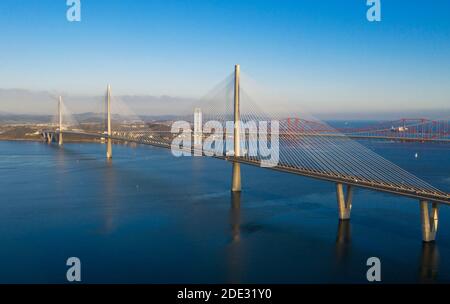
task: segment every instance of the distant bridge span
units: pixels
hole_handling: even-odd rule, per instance
[[[320,122],[290,117],[286,119],[288,127],[295,133],[306,135],[311,133],[315,136],[323,135],[324,136],[345,136],[356,139],[370,139],[391,140],[415,142],[450,142],[450,119],[432,120],[421,118],[404,118],[392,121],[383,121],[368,127],[358,128],[353,127],[333,128],[326,124]]]

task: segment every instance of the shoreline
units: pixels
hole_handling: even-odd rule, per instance
[[[4,138],[0,138],[0,142],[45,142],[44,140],[40,139],[34,139],[16,138],[12,138],[8,139]],[[65,140],[66,143],[103,143],[99,141],[85,140]]]

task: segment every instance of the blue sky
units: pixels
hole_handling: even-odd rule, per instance
[[[235,63],[241,64],[241,69],[264,87],[276,92],[291,103],[311,108],[312,112],[331,111],[376,111],[450,108],[450,0],[421,1],[393,0],[382,0],[382,21],[374,24],[366,20],[366,0],[300,0],[294,1],[234,0],[156,1],[82,0],[82,22],[69,23],[66,19],[66,0],[1,0],[0,5],[0,89],[55,90],[74,94],[102,94],[106,83],[112,83],[116,94],[161,95],[192,97],[202,96],[232,71]]]

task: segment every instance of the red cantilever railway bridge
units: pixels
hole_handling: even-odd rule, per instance
[[[404,118],[392,121],[383,121],[366,127],[358,128],[347,127],[341,128],[333,128],[328,125],[318,121],[314,121],[291,117],[286,119],[287,125],[292,132],[298,133],[304,135],[310,134],[328,136],[335,136],[344,135],[351,138],[367,138],[395,140],[424,142],[427,141],[450,142],[450,119],[434,120],[423,118]]]

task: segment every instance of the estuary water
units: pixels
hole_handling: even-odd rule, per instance
[[[339,224],[334,184],[279,172],[242,165],[243,192],[239,197],[230,194],[231,163],[210,158],[174,157],[168,150],[146,146],[114,145],[112,163],[105,160],[105,145],[85,143],[67,143],[63,148],[38,142],[0,142],[0,283],[66,283],[67,258],[78,257],[81,261],[81,279],[86,283],[366,283],[367,259],[374,256],[380,258],[382,281],[391,283],[420,282],[450,282],[450,206],[441,206],[440,212],[438,238],[435,244],[422,245],[419,206],[417,200],[360,189],[355,190],[351,222]],[[362,141],[366,146],[442,190],[450,192],[450,144],[404,143],[381,141]]]

